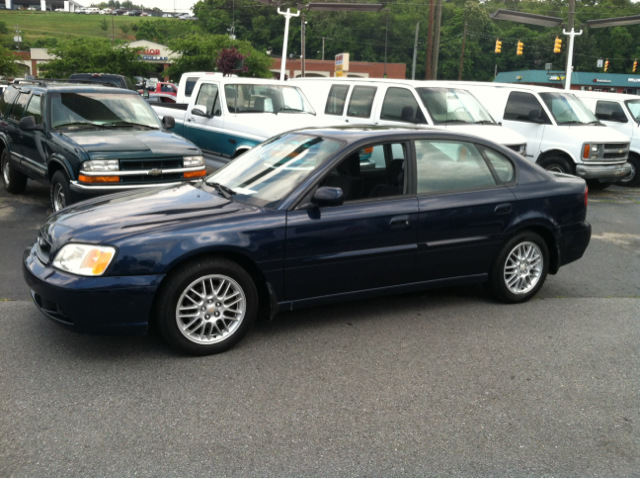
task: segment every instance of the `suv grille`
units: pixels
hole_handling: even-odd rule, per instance
[[[167,159],[128,159],[120,160],[120,169],[123,171],[140,170],[163,169],[161,170],[183,168],[183,158],[169,158]]]

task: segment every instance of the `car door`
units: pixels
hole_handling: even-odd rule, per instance
[[[345,122],[351,124],[373,124],[373,108],[374,102],[378,88],[374,86],[366,86],[356,85],[351,89],[351,94],[348,101],[348,105],[346,111]]]
[[[388,168],[389,180],[367,191],[360,175],[361,156],[363,151],[380,145],[373,144],[351,152],[316,185],[341,187],[345,194],[345,203],[339,206],[315,207],[309,204],[310,194],[299,209],[288,212],[285,269],[286,296],[289,301],[348,293],[409,283],[413,281],[417,246],[418,203],[415,195],[411,192],[409,175],[404,173],[408,169],[403,159]],[[389,145],[389,150],[400,149],[408,155],[408,142],[397,142]]]
[[[22,130],[22,145],[23,165],[33,173],[41,177],[46,176],[47,167],[46,164],[46,153],[44,147],[44,132],[40,130],[36,130],[26,131]],[[33,94],[22,117],[33,116],[37,125],[42,125],[42,120],[41,95]]]
[[[218,83],[201,83],[198,91],[194,93],[196,100],[190,110],[186,111],[184,126],[184,132],[183,136],[197,145],[206,153],[221,156],[229,156],[229,149],[226,143],[226,136],[224,128],[224,115],[221,107],[220,90]]]
[[[23,115],[30,96],[30,92],[20,92],[18,97],[13,104],[7,116],[7,133],[9,136],[11,143],[11,148],[13,159],[22,165],[23,151],[23,144],[24,132],[19,127],[19,122]]]
[[[503,126],[522,134],[527,140],[526,153],[526,157],[533,161],[535,161],[540,153],[541,145],[546,125],[552,125],[544,108],[539,100],[533,94],[515,91],[510,93],[506,104],[502,122]]]
[[[484,274],[488,272],[491,263],[501,244],[503,232],[516,216],[517,208],[515,197],[508,186],[515,183],[515,166],[507,157],[491,149],[478,146],[470,142],[443,140],[415,140],[417,189],[419,208],[419,247],[416,276],[418,281],[436,280]]]
[[[427,125],[427,119],[418,99],[412,90],[404,87],[388,87],[384,93],[384,97],[379,108],[376,108],[377,111],[375,120],[376,124],[388,126],[404,126],[420,124]]]
[[[595,106],[595,116],[603,123],[607,126],[616,130],[628,137],[632,138],[634,131],[635,123],[628,118],[627,114],[623,108],[618,102],[598,100]]]

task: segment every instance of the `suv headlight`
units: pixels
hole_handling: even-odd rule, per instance
[[[99,276],[104,273],[115,255],[115,248],[107,246],[102,246],[78,244],[67,244],[58,252],[53,262],[53,266],[60,270],[83,276]]]
[[[203,156],[187,156],[183,157],[183,165],[185,168],[190,167],[194,167],[203,166],[205,165],[205,161]]]
[[[604,149],[604,145],[600,144],[592,144],[586,143],[583,148],[583,156],[582,154],[583,159],[589,159],[594,160],[599,158],[601,153]]]
[[[85,161],[82,165],[81,170],[87,172],[100,172],[115,171],[119,171],[119,160],[92,160],[90,161]]]

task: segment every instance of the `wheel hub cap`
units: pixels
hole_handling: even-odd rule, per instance
[[[4,162],[3,169],[3,174],[4,180],[6,185],[9,185],[9,177],[10,179],[9,172],[9,164],[8,160]]]
[[[538,283],[542,274],[543,264],[543,259],[541,250],[535,243],[527,241],[517,245],[512,249],[507,258],[504,269],[504,278],[506,286],[511,293],[518,294],[524,294],[532,290]]]

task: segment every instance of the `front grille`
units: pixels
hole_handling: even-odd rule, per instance
[[[45,264],[49,264],[51,249],[51,245],[39,234],[37,241],[36,253],[39,259]]]
[[[613,162],[622,162],[628,160],[629,148],[629,144],[620,143],[622,144],[604,144],[604,148],[603,152],[602,161]]]
[[[183,168],[183,158],[168,158],[166,159],[120,159],[120,170],[125,171],[142,170],[163,169],[161,170]]]
[[[130,184],[141,183],[145,184],[154,183],[159,183],[173,181],[179,181],[184,179],[183,173],[173,173],[169,174],[161,174],[156,176],[148,175],[129,175],[120,177],[120,184]]]
[[[627,149],[629,146],[629,144],[604,144],[604,148],[605,150],[612,149],[618,150],[623,149]]]

